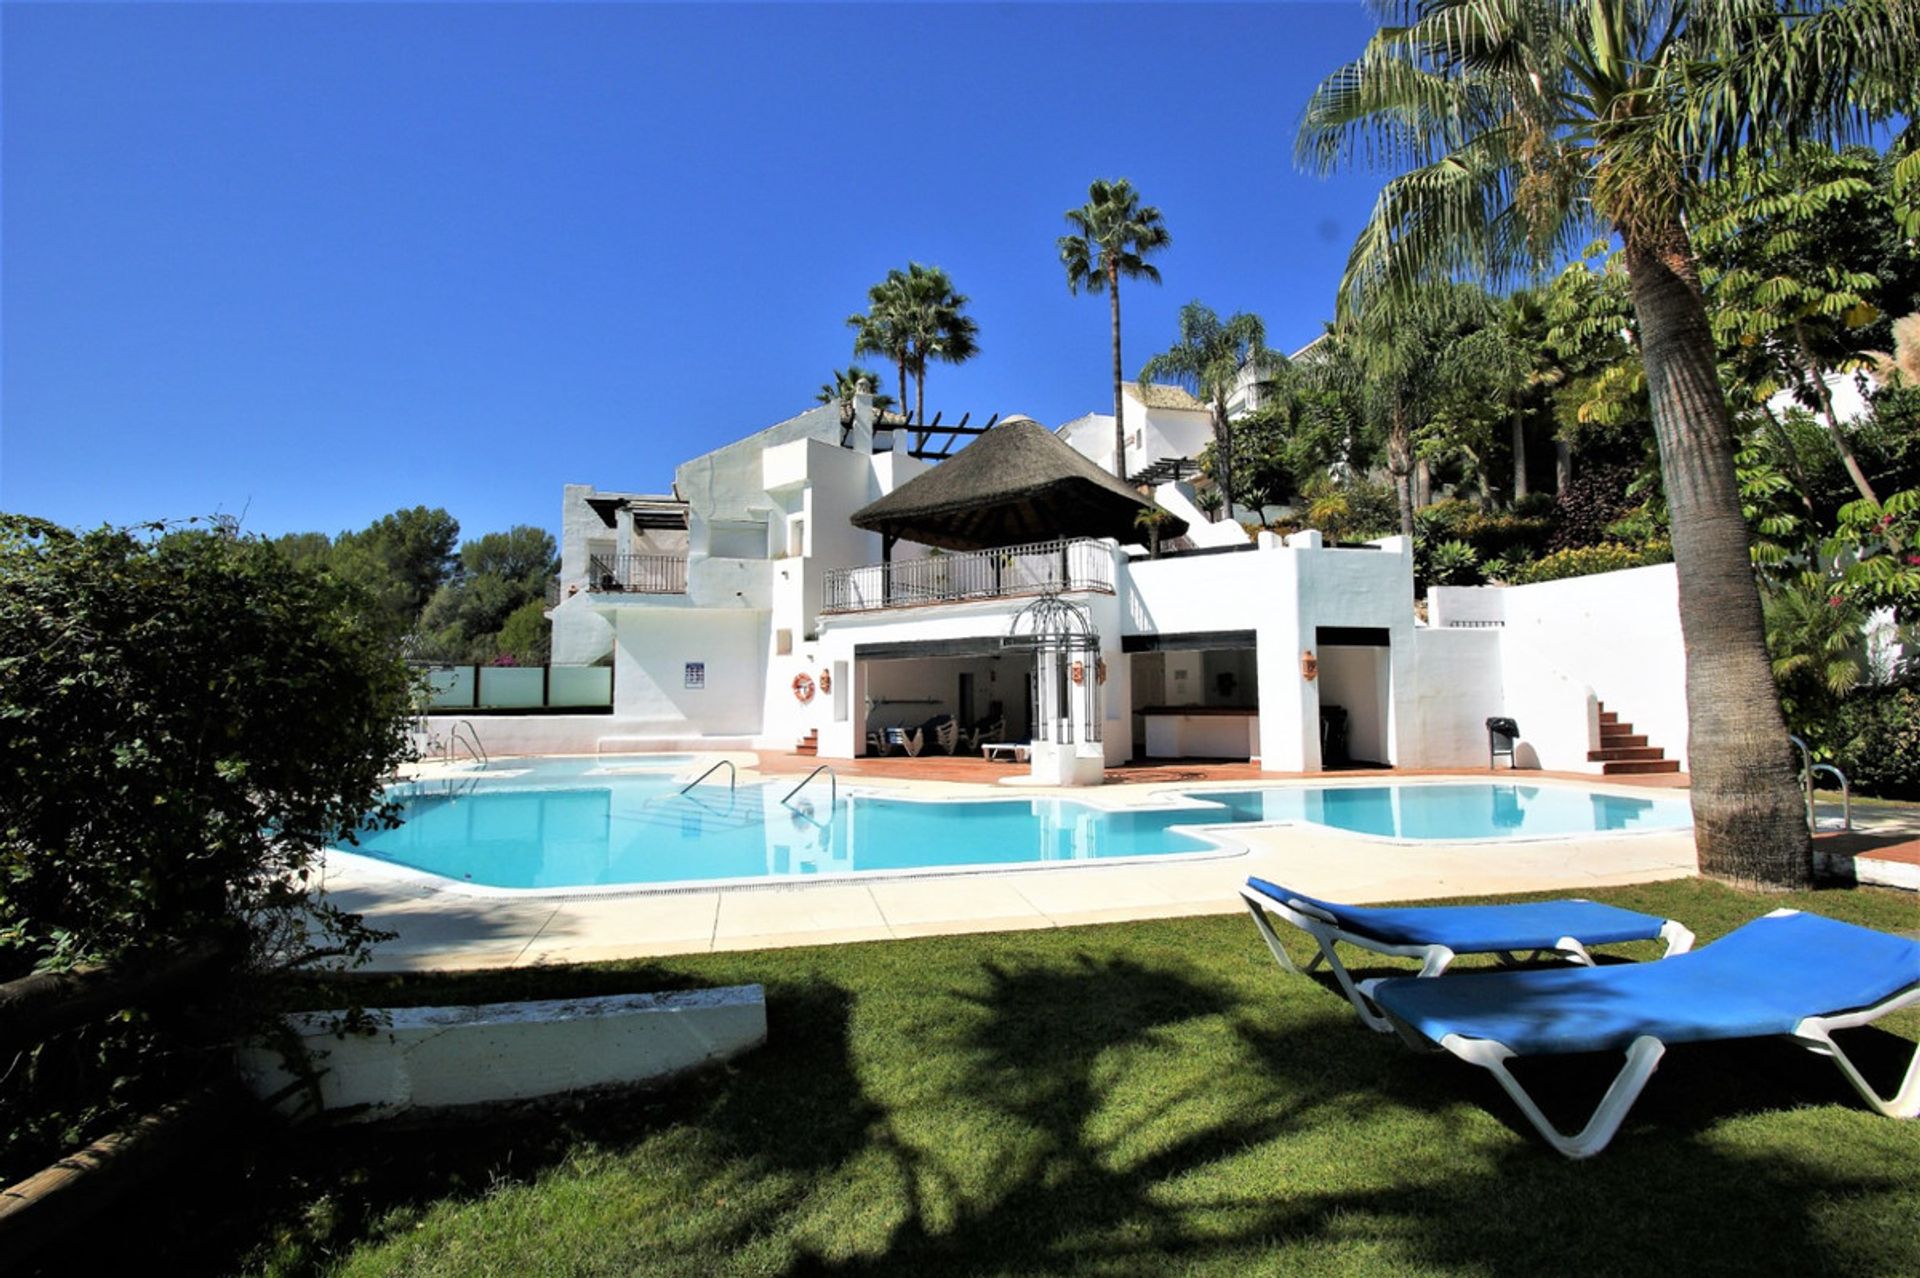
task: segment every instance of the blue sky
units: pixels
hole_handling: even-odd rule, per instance
[[[911,259],[943,265],[972,300],[983,353],[968,365],[931,371],[927,410],[1027,413],[1050,425],[1110,403],[1105,300],[1068,294],[1053,243],[1091,178],[1127,176],[1163,213],[1174,243],[1158,260],[1166,284],[1123,288],[1128,373],[1173,339],[1175,310],[1189,299],[1264,316],[1272,344],[1292,348],[1316,334],[1377,177],[1309,178],[1292,164],[1292,133],[1312,84],[1358,49],[1370,28],[1358,3],[1203,6],[300,5],[28,6],[0,9],[0,507],[78,525],[241,511],[253,531],[343,530],[405,505],[444,505],[471,535],[521,522],[555,527],[563,482],[663,491],[677,462],[802,410],[851,348],[844,318],[864,305],[866,286]]]

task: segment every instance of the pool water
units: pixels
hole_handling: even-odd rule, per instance
[[[1686,828],[1692,819],[1684,797],[1625,797],[1556,786],[1478,783],[1303,787],[1196,792],[1169,800],[1186,806],[1111,811],[1073,800],[1038,797],[932,802],[843,794],[831,810],[824,776],[788,805],[780,801],[793,781],[729,788],[717,778],[683,795],[676,775],[570,760],[541,762],[513,776],[490,780],[483,774],[403,788],[404,822],[398,829],[364,834],[356,851],[446,878],[501,888],[549,888],[802,878],[828,874],[1067,862],[1189,854],[1214,848],[1194,827],[1277,822],[1307,823],[1402,840],[1491,839]]]

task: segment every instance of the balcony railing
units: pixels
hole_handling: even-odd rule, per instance
[[[590,556],[586,588],[589,593],[685,594],[687,590],[687,559],[683,556],[655,555],[630,555],[608,557]]]
[[[1113,551],[1101,541],[1079,539],[1044,542],[960,554],[936,554],[916,559],[828,571],[824,579],[822,610],[827,614],[1071,591],[1114,592]]]

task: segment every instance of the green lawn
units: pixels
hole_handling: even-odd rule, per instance
[[[1244,917],[1220,917],[378,983],[373,1001],[439,1001],[757,982],[768,987],[770,1044],[735,1064],[652,1095],[458,1131],[359,1132],[303,1142],[299,1154],[262,1162],[219,1206],[179,1215],[177,1202],[155,1205],[164,1247],[213,1248],[203,1267],[237,1265],[276,1273],[469,1274],[1368,1273],[1512,1275],[1727,1271],[1920,1274],[1920,1126],[1865,1112],[1830,1063],[1779,1042],[1671,1050],[1613,1147],[1589,1163],[1568,1163],[1536,1141],[1485,1073],[1366,1032],[1326,984],[1279,971]],[[1704,941],[1783,902],[1695,881],[1595,893],[1598,898],[1688,921]],[[1786,902],[1894,931],[1920,928],[1913,896],[1861,889],[1810,894]],[[1533,1070],[1566,1116],[1591,1103],[1611,1061]],[[1884,1077],[1920,1029],[1911,1015],[1861,1045]]]

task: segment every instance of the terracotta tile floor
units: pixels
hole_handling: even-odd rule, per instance
[[[1000,778],[1023,774],[1026,765],[971,756],[866,757],[849,760],[829,759],[786,752],[758,751],[759,771],[771,774],[804,773],[823,763],[830,763],[838,775],[996,785]],[[1431,776],[1460,776],[1463,769],[1356,769],[1325,773],[1263,771],[1248,762],[1139,760],[1106,769],[1106,781],[1115,784],[1155,784],[1272,779]],[[1685,787],[1690,783],[1686,773],[1605,777],[1606,783],[1668,789]],[[1595,774],[1530,771],[1515,779],[1554,778],[1591,782],[1599,779]]]

